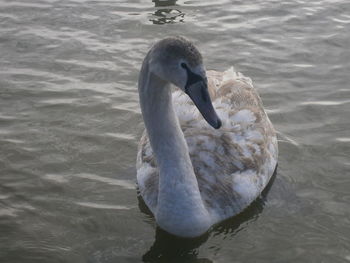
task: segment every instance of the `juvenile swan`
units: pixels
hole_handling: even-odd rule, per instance
[[[261,100],[250,79],[236,72],[232,68],[224,72],[206,71],[199,51],[190,41],[181,37],[170,37],[157,42],[150,50],[143,61],[138,84],[141,109],[146,129],[140,141],[137,159],[137,180],[140,193],[146,204],[154,215],[157,223],[164,230],[175,235],[185,237],[195,237],[204,233],[213,225],[239,213],[258,197],[267,184],[277,164],[278,147],[275,131],[263,107]],[[172,85],[178,88],[173,90]]]

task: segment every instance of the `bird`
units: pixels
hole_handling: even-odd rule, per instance
[[[194,238],[205,234],[215,225],[240,213],[259,196],[269,181],[277,166],[278,148],[276,132],[263,106],[262,100],[253,85],[251,79],[235,71],[232,67],[223,72],[210,70],[206,71],[201,53],[191,41],[181,36],[172,36],[163,39],[155,43],[144,58],[139,75],[138,84],[139,99],[145,130],[139,142],[136,161],[138,193],[153,215],[158,226],[163,230],[173,235],[186,238]]]

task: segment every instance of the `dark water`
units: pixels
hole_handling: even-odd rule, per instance
[[[166,1],[161,3],[157,1],[11,0],[0,0],[0,262],[143,262],[310,262],[350,262],[350,22],[350,4],[348,0],[298,1]],[[155,228],[154,220],[139,210],[135,187],[135,161],[137,144],[143,128],[138,102],[136,83],[141,62],[147,50],[155,40],[178,33],[192,39],[202,51],[207,69],[225,70],[232,65],[253,79],[279,135],[280,156],[278,170],[271,188],[242,215],[220,225],[203,238],[189,241],[171,238]]]

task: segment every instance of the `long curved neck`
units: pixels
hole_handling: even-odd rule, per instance
[[[143,65],[140,76],[139,83],[139,91],[141,108],[145,124],[152,148],[156,158],[159,171],[159,186],[157,208],[155,216],[159,225],[164,229],[170,232],[174,231],[174,224],[178,228],[176,233],[190,231],[203,231],[203,228],[208,228],[208,213],[201,198],[197,182],[189,155],[188,148],[184,136],[173,108],[170,84],[148,71],[148,64],[146,60]]]

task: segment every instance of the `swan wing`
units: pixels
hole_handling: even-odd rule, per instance
[[[263,107],[261,100],[250,79],[231,69],[224,72],[208,71],[207,74],[210,94],[215,108],[223,123],[222,127],[216,131],[208,125],[188,97],[180,91],[174,91],[173,96],[174,106],[187,142],[191,159],[198,183],[202,198],[208,210],[216,222],[232,216],[240,212],[259,196],[267,184],[274,171],[277,161],[278,152],[276,134],[274,129]],[[144,134],[140,142],[137,163],[137,175],[140,192],[145,202],[152,212],[156,211],[158,191],[158,172],[156,162],[146,134]]]

